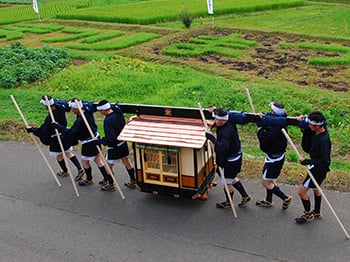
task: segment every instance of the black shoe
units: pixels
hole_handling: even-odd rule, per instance
[[[314,219],[322,219],[322,214],[319,212],[315,212],[315,210],[312,210],[313,216],[314,214]]]
[[[217,208],[230,209],[233,207],[231,206],[230,202],[224,201],[225,202],[217,203],[216,206]]]
[[[312,211],[307,211],[309,212],[304,211],[303,215],[299,216],[300,217],[295,218],[296,223],[300,224],[304,224],[305,223],[310,222],[314,219],[314,215]]]
[[[67,172],[69,171],[65,172],[62,170],[58,172],[57,171],[57,175],[63,177],[68,177],[69,176],[69,172]]]
[[[93,180],[82,180],[78,182],[78,185],[81,186],[89,186],[94,184]]]
[[[113,184],[111,185],[107,184],[103,186],[99,189],[102,191],[110,192],[114,192],[116,189],[115,185]]]
[[[107,185],[107,180],[102,179],[104,180],[99,181],[99,185],[103,186]]]
[[[248,202],[252,199],[251,196],[246,196],[248,197],[242,197],[242,199],[240,203],[237,205],[242,208],[243,208],[247,206]]]
[[[273,202],[270,202],[264,199],[262,200],[260,200],[256,202],[256,205],[260,207],[262,207],[269,208],[273,206]]]
[[[75,181],[80,181],[83,177],[85,174],[85,170],[84,169],[80,169],[78,172],[77,176],[75,177]]]
[[[288,208],[291,204],[291,202],[293,198],[292,196],[288,196],[283,202],[282,207],[283,210],[289,209]]]
[[[130,180],[126,182],[125,181],[124,185],[130,188],[135,188],[136,184],[136,181],[132,180]]]

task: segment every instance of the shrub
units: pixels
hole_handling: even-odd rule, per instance
[[[182,10],[180,14],[180,18],[183,23],[184,24],[186,28],[190,28],[191,25],[194,18],[187,10]]]

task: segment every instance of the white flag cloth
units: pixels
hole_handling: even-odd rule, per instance
[[[38,7],[37,0],[33,0],[33,8],[36,13],[39,13],[39,8]]]
[[[214,13],[214,11],[213,0],[207,0],[208,14],[209,14],[213,15]]]

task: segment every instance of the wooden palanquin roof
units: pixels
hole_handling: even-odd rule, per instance
[[[136,116],[130,119],[120,134],[117,140],[121,140],[145,144],[162,145],[177,147],[196,148],[198,149],[203,147],[206,140],[205,133],[205,128],[201,119],[170,117],[161,116],[139,115],[141,116]]]

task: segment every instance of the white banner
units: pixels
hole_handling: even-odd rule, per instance
[[[208,14],[209,14],[213,15],[214,13],[214,11],[213,0],[207,0]]]
[[[39,10],[37,2],[37,0],[33,0],[33,8],[36,13],[39,14]]]

